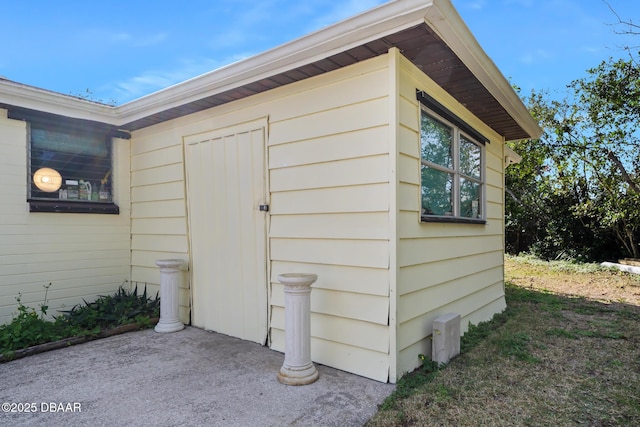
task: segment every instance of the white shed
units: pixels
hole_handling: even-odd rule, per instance
[[[155,259],[180,257],[189,266],[182,279],[180,316],[183,322],[284,350],[284,292],[276,277],[288,271],[319,274],[311,296],[312,360],[377,380],[393,382],[420,364],[418,354],[430,354],[431,324],[436,317],[454,311],[462,316],[462,333],[469,324],[487,320],[505,308],[503,276],[505,158],[516,154],[506,150],[505,141],[539,136],[541,131],[507,81],[483,51],[448,0],[396,0],[269,51],[120,106],[109,107],[0,79],[0,138],[10,154],[0,159],[2,170],[16,186],[0,188],[7,203],[0,207],[3,235],[0,264],[0,314],[8,321],[14,295],[27,288],[36,298],[39,282],[57,282],[49,296],[67,304],[127,280],[157,284],[159,280]],[[43,145],[55,150],[75,139],[73,131],[66,134],[63,128],[98,131],[112,155],[107,178],[108,199],[63,199],[61,193],[39,193],[32,179],[36,168],[55,166],[25,156]],[[83,180],[102,186],[104,173]],[[83,146],[97,143],[87,136]],[[81,262],[83,278],[76,273]]]

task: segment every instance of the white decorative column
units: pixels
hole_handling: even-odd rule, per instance
[[[154,330],[161,333],[174,332],[184,329],[184,325],[179,319],[178,309],[179,307],[179,269],[182,265],[184,261],[177,259],[156,260],[156,264],[160,269],[160,318]]]
[[[317,275],[313,274],[290,273],[278,275],[278,280],[284,285],[285,301],[285,356],[284,363],[277,376],[279,382],[288,385],[305,385],[310,384],[317,380],[319,375],[311,360],[310,351],[310,300],[311,286],[317,279]]]

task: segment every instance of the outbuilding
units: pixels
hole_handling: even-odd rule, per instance
[[[156,259],[178,258],[185,262],[180,291],[180,318],[185,323],[284,350],[284,294],[276,276],[290,271],[318,274],[311,296],[312,361],[390,383],[421,364],[418,354],[430,354],[432,321],[447,312],[461,314],[461,332],[505,309],[503,264],[504,246],[504,168],[516,155],[505,146],[505,141],[538,137],[541,131],[511,86],[484,52],[448,0],[396,0],[276,48],[120,106],[109,106],[0,79],[0,126],[2,187],[0,262],[0,320],[9,321],[19,292],[27,303],[37,304],[43,296],[42,284],[53,283],[48,295],[52,309],[70,305],[116,289],[125,280],[158,289],[159,277]],[[60,184],[48,188],[42,179]]]

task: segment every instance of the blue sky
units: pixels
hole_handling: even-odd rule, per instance
[[[3,42],[0,57],[0,76],[23,83],[67,94],[77,95],[89,90],[93,98],[107,102],[123,103],[271,48],[383,3],[379,0],[187,0],[181,2],[160,0],[114,0],[108,1],[66,0],[0,0],[0,38]],[[618,20],[603,0],[453,0],[454,5],[481,45],[503,73],[526,94],[535,89],[560,94],[568,82],[585,75],[585,70],[599,64],[603,59],[628,55],[619,47],[626,45],[640,45],[640,36],[626,37],[614,33],[625,29],[614,25]],[[640,20],[640,0],[607,0],[624,20]]]

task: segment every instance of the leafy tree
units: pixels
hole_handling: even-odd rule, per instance
[[[605,61],[595,68],[588,71],[588,77],[573,82],[570,87],[574,92],[576,101],[571,110],[571,115],[560,122],[562,132],[558,132],[558,141],[565,156],[570,154],[576,165],[583,168],[582,176],[594,184],[590,191],[590,199],[577,207],[595,216],[603,226],[608,227],[628,255],[640,258],[639,240],[640,224],[640,140],[637,129],[640,118],[640,68],[634,59]]]
[[[513,147],[523,155],[523,163],[507,168],[507,250],[514,252],[528,250],[547,258],[568,257],[583,257],[596,260],[624,256],[640,257],[640,141],[637,129],[640,117],[640,68],[631,56],[628,60],[608,60],[587,71],[587,76],[568,85],[569,96],[561,100],[550,100],[545,93],[534,93],[526,100],[533,114],[540,122],[545,130],[543,138],[533,141],[518,141]]]

